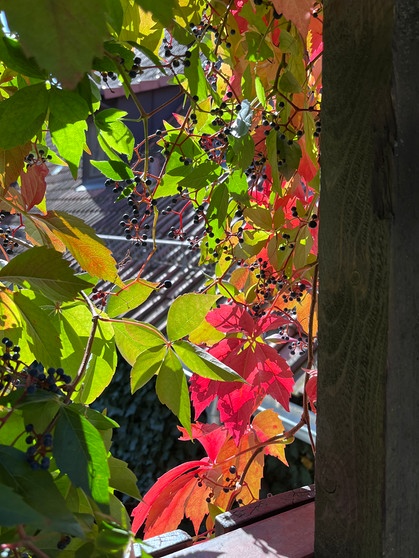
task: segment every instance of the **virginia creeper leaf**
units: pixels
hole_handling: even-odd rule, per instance
[[[115,345],[112,324],[103,321],[99,321],[92,347],[92,353],[88,363],[85,375],[83,381],[75,399],[77,401],[86,404],[92,403],[101,394],[111,381],[115,372],[117,363],[117,355]]]
[[[157,377],[156,388],[156,392],[160,401],[168,407],[179,419],[181,423],[189,433],[191,430],[191,418],[189,392],[185,374],[182,366],[178,358],[172,350],[168,350],[163,361]]]
[[[128,165],[121,161],[116,160],[104,161],[99,161],[91,160],[91,164],[99,170],[103,175],[116,181],[126,180],[134,178],[134,175],[131,169]]]
[[[184,337],[193,331],[204,321],[205,317],[208,312],[220,297],[217,295],[210,295],[194,293],[187,293],[175,299],[169,309],[167,319],[167,331],[169,340],[175,340]]]
[[[11,260],[0,271],[0,280],[7,281],[23,286],[29,285],[34,289],[41,291],[44,295],[52,300],[69,300],[73,298],[84,288],[89,287],[88,283],[75,276],[71,270],[68,263],[64,261],[59,253],[44,247],[34,247],[18,255]]]
[[[44,83],[40,83],[26,87],[17,91],[14,95],[0,103],[0,148],[7,149],[11,149],[24,144],[33,138],[40,130],[46,116],[49,100],[49,95]]]
[[[137,486],[137,481],[133,472],[128,468],[128,464],[125,462],[112,456],[108,457],[108,463],[110,471],[110,479],[109,483],[112,488],[139,500],[141,496]]]
[[[0,524],[5,527],[11,527],[20,524],[42,524],[43,518],[41,514],[40,514],[25,502],[23,498],[8,486],[1,484],[0,493]]]
[[[115,109],[107,109],[100,112],[95,115],[95,123],[99,130],[99,134],[102,139],[107,145],[109,147],[119,153],[125,154],[130,158],[132,155],[134,144],[134,136],[128,127],[120,120],[128,113]]]
[[[67,162],[72,174],[73,178],[77,178],[79,164],[86,140],[85,135],[87,128],[87,124],[86,120],[89,113],[89,108],[86,102],[79,94],[54,87],[51,90],[49,124],[52,141],[57,148],[60,155]]]
[[[213,380],[233,382],[241,382],[244,380],[233,369],[219,361],[206,351],[186,341],[174,341],[173,348],[186,367],[187,367],[193,372],[203,377],[212,379]]]
[[[40,204],[44,198],[46,190],[46,183],[45,178],[49,172],[45,163],[28,166],[26,172],[20,172],[21,184],[21,191],[22,197],[26,205],[26,209],[29,210],[34,206]]]
[[[161,346],[152,347],[140,352],[131,371],[130,377],[131,385],[131,392],[133,393],[145,385],[154,375],[158,373],[163,363],[167,350],[166,345],[159,345]]]
[[[41,79],[46,79],[46,72],[41,70],[34,59],[28,59],[24,53],[20,43],[11,37],[3,36],[0,39],[0,58],[8,68],[10,68],[26,76]]]
[[[116,268],[116,263],[110,251],[96,234],[94,230],[79,218],[64,212],[58,211],[49,211],[46,215],[40,217],[48,226],[51,230],[65,245],[82,268],[91,275],[117,284],[123,284],[118,276]]]
[[[81,488],[90,496],[105,510],[109,503],[109,495],[108,490],[110,473],[107,461],[107,453],[101,436],[94,426],[86,419],[70,409],[70,407],[62,407],[55,429],[53,452],[54,457],[61,472],[68,474],[73,483]]]
[[[150,295],[157,287],[158,283],[151,282],[141,279],[129,281],[123,288],[114,290],[109,297],[106,308],[107,314],[110,318],[122,315],[138,307],[147,300]]]
[[[33,300],[31,300],[30,292],[24,289],[13,293],[13,299],[20,312],[25,334],[29,345],[36,359],[46,365],[58,365],[60,361],[60,353],[61,341],[58,333],[52,326],[48,314]]]
[[[79,537],[83,537],[83,531],[73,515],[68,509],[65,500],[57,488],[51,475],[45,470],[32,470],[27,462],[26,454],[12,447],[0,445],[0,479],[14,491],[22,497],[26,504],[43,517],[40,523],[32,523],[32,527],[53,531],[64,532]]]
[[[126,361],[132,366],[135,362],[140,352],[151,347],[157,347],[166,343],[166,339],[155,327],[150,324],[134,321],[121,321],[112,323],[115,335],[115,339],[118,349]]]
[[[170,26],[173,17],[173,13],[175,5],[175,0],[165,0],[165,3],[156,2],[153,0],[134,0],[144,11],[148,11],[152,13],[153,17],[158,21],[165,27]]]
[[[71,89],[76,86],[82,75],[90,69],[94,56],[100,56],[103,48],[103,40],[108,34],[106,25],[105,12],[101,0],[90,0],[86,3],[82,0],[69,0],[64,3],[57,4],[54,0],[38,0],[36,9],[28,17],[26,0],[15,0],[11,2],[2,1],[0,5],[6,12],[7,20],[11,30],[18,33],[24,51],[28,57],[34,57],[40,65],[57,78],[66,87]]]

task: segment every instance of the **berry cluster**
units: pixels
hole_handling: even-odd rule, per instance
[[[9,255],[11,255],[15,252],[13,250],[19,246],[14,237],[12,229],[9,227],[0,227],[0,238],[2,241],[3,250]],[[5,213],[0,213],[0,224],[5,217]]]
[[[25,427],[26,436],[25,441],[28,446],[26,453],[26,459],[33,470],[41,469],[45,470],[49,469],[50,463],[50,457],[45,454],[52,452],[53,440],[52,433],[48,432],[40,434],[36,433],[33,424],[29,423]]]

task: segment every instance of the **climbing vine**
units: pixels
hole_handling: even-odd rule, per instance
[[[0,327],[3,333],[0,366],[0,556],[121,556],[132,553],[136,531],[146,537],[176,528],[185,516],[191,519],[197,538],[210,535],[216,514],[259,498],[265,454],[286,462],[284,448],[303,425],[310,429],[308,409],[316,410],[316,373],[313,353],[317,340],[317,237],[319,222],[319,157],[322,33],[322,2],[314,0],[169,0],[160,3],[146,0],[67,0],[64,6],[42,0],[29,12],[25,0],[1,1],[3,30],[0,36],[0,211],[5,224],[14,214],[19,224],[1,226]],[[153,378],[159,400],[177,416],[182,440],[198,440],[207,456],[182,464],[163,475],[142,499],[128,465],[111,455],[112,429],[119,426],[110,416],[90,407],[111,382],[117,366],[117,350],[131,366],[129,384],[133,395]],[[63,209],[48,209],[48,174],[55,165],[65,165],[76,179],[83,152],[95,151],[85,140],[89,122],[104,156],[89,162],[102,173],[106,191],[121,208],[121,231],[138,261],[137,275],[121,280],[118,261],[92,228]],[[144,278],[157,253],[162,220],[169,214],[176,219],[168,235],[196,253],[204,273],[199,292],[185,292],[169,305],[165,330],[133,318],[131,314],[173,283],[163,276],[157,283]],[[168,104],[147,112],[134,85],[150,69],[177,87],[175,97],[183,100],[183,108],[159,129],[151,129],[152,118]],[[287,432],[274,411],[256,412],[267,394],[287,410],[294,383],[292,371],[279,350],[286,344],[292,355],[307,355],[302,418]],[[121,110],[102,107],[102,92],[120,87],[137,111],[135,118]],[[215,401],[221,424],[199,423],[200,416]],[[131,519],[115,493],[123,493],[139,500]],[[142,139],[137,143],[127,124],[135,122],[142,127]],[[150,247],[145,258],[135,247]]]

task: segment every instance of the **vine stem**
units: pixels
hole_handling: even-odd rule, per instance
[[[318,270],[318,262],[314,269],[313,277],[312,296],[310,308],[308,332],[308,347],[307,370],[311,370],[313,368],[314,360],[314,341],[313,343],[314,335],[313,329],[314,323],[314,316],[316,308],[317,300]],[[315,456],[316,450],[315,444],[311,428],[309,410],[309,404],[306,390],[306,386],[311,374],[306,371],[304,386],[303,399],[303,418],[307,426],[307,428],[313,453]]]
[[[81,363],[77,372],[76,376],[71,384],[64,401],[65,404],[68,404],[70,400],[72,394],[83,377],[85,373],[91,354],[96,331],[98,326],[100,316],[97,312],[94,306],[87,295],[82,291],[81,294],[85,300],[92,314],[92,324],[88,340],[86,345]]]
[[[17,530],[20,537],[22,546],[28,549],[35,554],[38,558],[49,558],[48,555],[41,550],[35,545],[30,537],[26,533],[24,529],[23,525],[18,525]]]

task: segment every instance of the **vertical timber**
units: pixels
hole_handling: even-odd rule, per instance
[[[322,176],[320,244],[319,355],[318,443],[316,473],[316,558],[361,558],[418,556],[419,549],[419,391],[419,2],[415,0],[325,0],[324,21],[324,78],[322,117]]]

